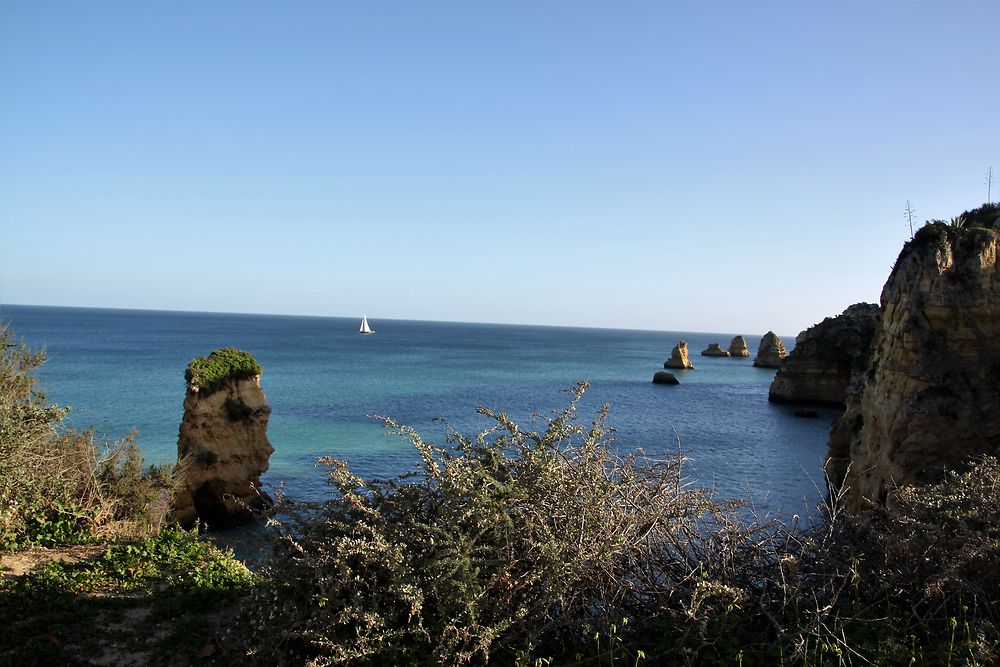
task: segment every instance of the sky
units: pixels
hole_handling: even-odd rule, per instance
[[[909,200],[919,221],[954,216],[987,200],[987,167],[1000,174],[1000,0],[691,1],[655,1],[153,2],[0,0],[0,303],[337,316],[561,325],[687,331],[793,334],[859,301],[876,301],[896,256],[910,234],[904,212]]]

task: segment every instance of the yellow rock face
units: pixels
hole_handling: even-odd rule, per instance
[[[737,357],[748,358],[750,355],[746,340],[743,336],[735,336],[731,342],[728,351],[730,357]]]
[[[851,306],[838,316],[829,317],[799,334],[794,348],[779,369],[769,389],[769,400],[781,403],[804,404],[821,404],[844,407],[849,386],[853,382],[861,382],[869,360],[872,341],[880,322],[880,310],[876,304],[859,303]]]
[[[946,469],[960,469],[974,457],[996,452],[1000,441],[1000,275],[996,261],[1000,231],[984,228],[960,228],[934,223],[922,229],[902,251],[881,296],[882,320],[873,345],[871,362],[861,387],[847,402],[847,410],[831,431],[827,470],[833,485],[846,485],[847,509],[855,511],[873,502],[882,502],[893,486],[938,482]]]
[[[274,450],[267,438],[266,431],[270,409],[259,383],[260,375],[252,378],[228,381],[224,388],[206,395],[189,387],[184,402],[184,415],[180,428],[178,444],[178,463],[175,471],[180,489],[175,496],[173,520],[189,527],[201,522],[215,529],[252,521],[255,511],[271,503],[270,499],[260,491],[260,475],[268,469],[269,457]]]
[[[773,331],[768,331],[762,338],[759,346],[757,355],[754,360],[753,365],[757,367],[772,368],[780,368],[786,355],[786,350],[782,342]]]
[[[679,341],[677,345],[672,349],[670,358],[664,364],[664,368],[689,369],[694,368],[689,359],[688,347],[685,341]]]

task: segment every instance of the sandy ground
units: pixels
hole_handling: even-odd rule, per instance
[[[44,548],[34,548],[10,554],[0,555],[0,577],[7,578],[21,576],[48,562],[59,560],[70,562],[77,562],[95,558],[101,554],[107,549],[106,545],[74,545],[48,549]]]

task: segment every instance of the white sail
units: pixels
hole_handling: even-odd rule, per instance
[[[370,327],[365,314],[362,320],[359,332],[364,335],[375,333]]]

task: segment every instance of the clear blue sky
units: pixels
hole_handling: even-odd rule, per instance
[[[0,0],[0,303],[305,314],[523,323],[792,334],[860,300],[876,301],[898,250],[909,235],[902,211],[910,199],[920,219],[950,217],[986,201],[986,167],[1000,168],[1000,1],[686,2],[60,2]]]

